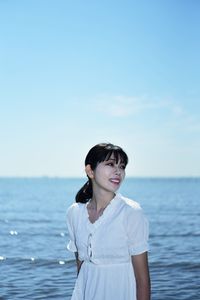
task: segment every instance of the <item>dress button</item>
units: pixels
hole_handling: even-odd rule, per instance
[[[92,239],[92,233],[90,233],[88,237],[88,250],[90,251],[88,251],[90,262],[93,254],[92,251],[91,237]]]

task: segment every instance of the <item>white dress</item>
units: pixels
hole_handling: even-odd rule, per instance
[[[134,201],[117,194],[111,201],[104,211],[103,215],[101,216],[92,224],[88,217],[87,204],[77,203],[72,204],[68,209],[67,214],[67,222],[70,239],[69,243],[67,247],[70,251],[78,252],[79,258],[83,263],[76,281],[75,286],[71,300],[136,300],[136,289],[135,278],[133,268],[131,261],[131,256],[143,253],[148,250],[148,222],[141,208],[138,203]]]

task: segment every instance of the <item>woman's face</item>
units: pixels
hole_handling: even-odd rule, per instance
[[[99,163],[96,168],[93,172],[93,176],[92,180],[95,185],[109,192],[113,192],[113,193],[118,190],[125,176],[125,164],[120,161],[120,158],[117,163],[113,155],[111,155],[110,159]]]

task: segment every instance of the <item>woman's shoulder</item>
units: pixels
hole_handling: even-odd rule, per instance
[[[137,201],[134,200],[124,196],[120,194],[118,195],[124,207],[127,211],[133,211],[138,212],[136,211],[141,211],[142,209],[140,205]]]
[[[133,224],[137,224],[139,222],[146,222],[147,219],[144,212],[142,208],[138,202],[126,197],[122,196],[120,197],[123,204],[123,206],[124,216],[127,223],[131,224],[131,227]]]
[[[82,211],[85,206],[85,203],[77,203],[75,202],[71,204],[67,209],[67,215],[73,215],[81,211]]]

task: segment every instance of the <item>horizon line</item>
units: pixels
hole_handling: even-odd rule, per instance
[[[200,179],[200,175],[145,175],[147,176],[141,175],[140,176],[134,175],[129,175],[125,177],[125,181],[127,179],[192,179]],[[22,176],[23,175],[16,176],[12,175],[14,176],[8,175],[9,176],[4,175],[0,175],[0,179],[88,179],[82,176],[64,176],[42,175],[38,175],[26,176],[28,175]]]

